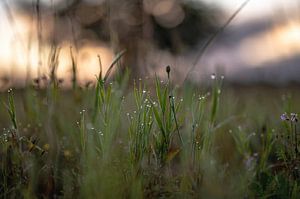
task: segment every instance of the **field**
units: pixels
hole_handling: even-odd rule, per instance
[[[82,87],[75,84],[71,90],[60,89],[60,82],[53,78],[52,80],[42,79],[23,89],[10,90],[1,94],[0,123],[1,130],[0,161],[0,194],[1,198],[216,198],[299,198],[300,190],[299,152],[298,119],[296,114],[300,111],[299,101],[300,97],[297,86],[277,88],[266,86],[235,86],[227,84],[223,76],[211,75],[210,86],[202,86],[186,83],[179,87],[173,85],[168,67],[165,78],[162,82],[159,78],[147,78],[132,80],[127,76],[110,81],[99,76],[96,84]]]

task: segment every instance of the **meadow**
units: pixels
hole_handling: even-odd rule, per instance
[[[55,78],[43,78],[35,80],[23,89],[11,89],[0,94],[0,125],[1,129],[0,146],[0,198],[7,198],[282,198],[299,198],[300,193],[299,148],[298,121],[297,114],[300,110],[298,86],[282,87],[260,86],[236,86],[226,83],[226,77],[212,74],[207,85],[195,85],[188,82],[178,87],[173,82],[172,67],[166,67],[165,77],[162,81],[159,77],[131,79],[129,73],[115,76],[109,79],[107,73],[104,77],[100,73],[95,84],[79,85],[74,80],[72,88],[66,90],[59,87],[62,81]]]

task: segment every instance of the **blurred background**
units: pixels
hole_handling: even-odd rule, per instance
[[[191,69],[193,69],[188,78],[197,83],[205,82],[211,73],[220,73],[225,76],[228,82],[243,84],[254,84],[261,83],[282,86],[280,85],[298,84],[300,80],[300,22],[300,2],[296,0],[251,0],[238,14],[234,19],[216,38],[207,49],[200,60],[196,60],[203,46],[208,39],[223,26],[244,1],[240,0],[83,0],[0,0],[0,85],[2,89],[12,86],[22,86],[36,78],[49,76],[54,60],[56,65],[55,72],[57,77],[66,80],[62,83],[66,86],[71,85],[72,73],[72,66],[76,65],[78,71],[77,76],[78,82],[95,81],[100,70],[99,56],[104,74],[117,52],[127,50],[117,70],[123,72],[129,67],[134,78],[157,75],[165,75],[165,65],[171,65],[173,77],[179,83],[183,81]]]

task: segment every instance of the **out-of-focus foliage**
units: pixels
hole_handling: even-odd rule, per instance
[[[181,0],[131,0],[121,1],[117,0],[103,1],[78,0],[68,1],[53,1],[53,4],[38,0],[33,3],[29,1],[20,1],[19,7],[31,14],[39,8],[42,16],[44,11],[51,12],[55,17],[57,26],[55,31],[59,31],[59,23],[68,19],[73,25],[74,31],[80,34],[74,34],[74,42],[84,39],[101,41],[111,45],[115,52],[127,49],[124,61],[124,66],[136,67],[139,59],[147,55],[148,50],[154,48],[166,49],[175,54],[181,53],[193,49],[204,39],[209,35],[216,30],[221,13],[219,9],[210,7],[201,1]],[[64,37],[59,37],[56,42],[63,42]]]

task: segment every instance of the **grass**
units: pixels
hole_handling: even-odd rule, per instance
[[[213,87],[209,88],[201,88],[186,84],[183,88],[175,88],[172,84],[170,72],[172,68],[167,68],[167,79],[163,81],[158,78],[138,80],[131,86],[127,75],[117,81],[110,82],[99,74],[96,86],[81,89],[77,84],[70,91],[61,89],[55,78],[51,78],[44,90],[37,86],[29,86],[23,90],[10,90],[0,98],[2,103],[0,117],[2,130],[0,141],[1,198],[21,197],[26,198],[70,197],[91,198],[167,198],[202,198],[298,198],[300,189],[299,184],[299,147],[296,115],[289,113],[299,111],[297,101],[287,95],[281,98],[287,90],[258,89],[226,87],[222,89],[223,77],[212,75],[211,79]],[[280,115],[286,112],[285,118],[280,119]],[[300,99],[295,94],[294,99]]]

